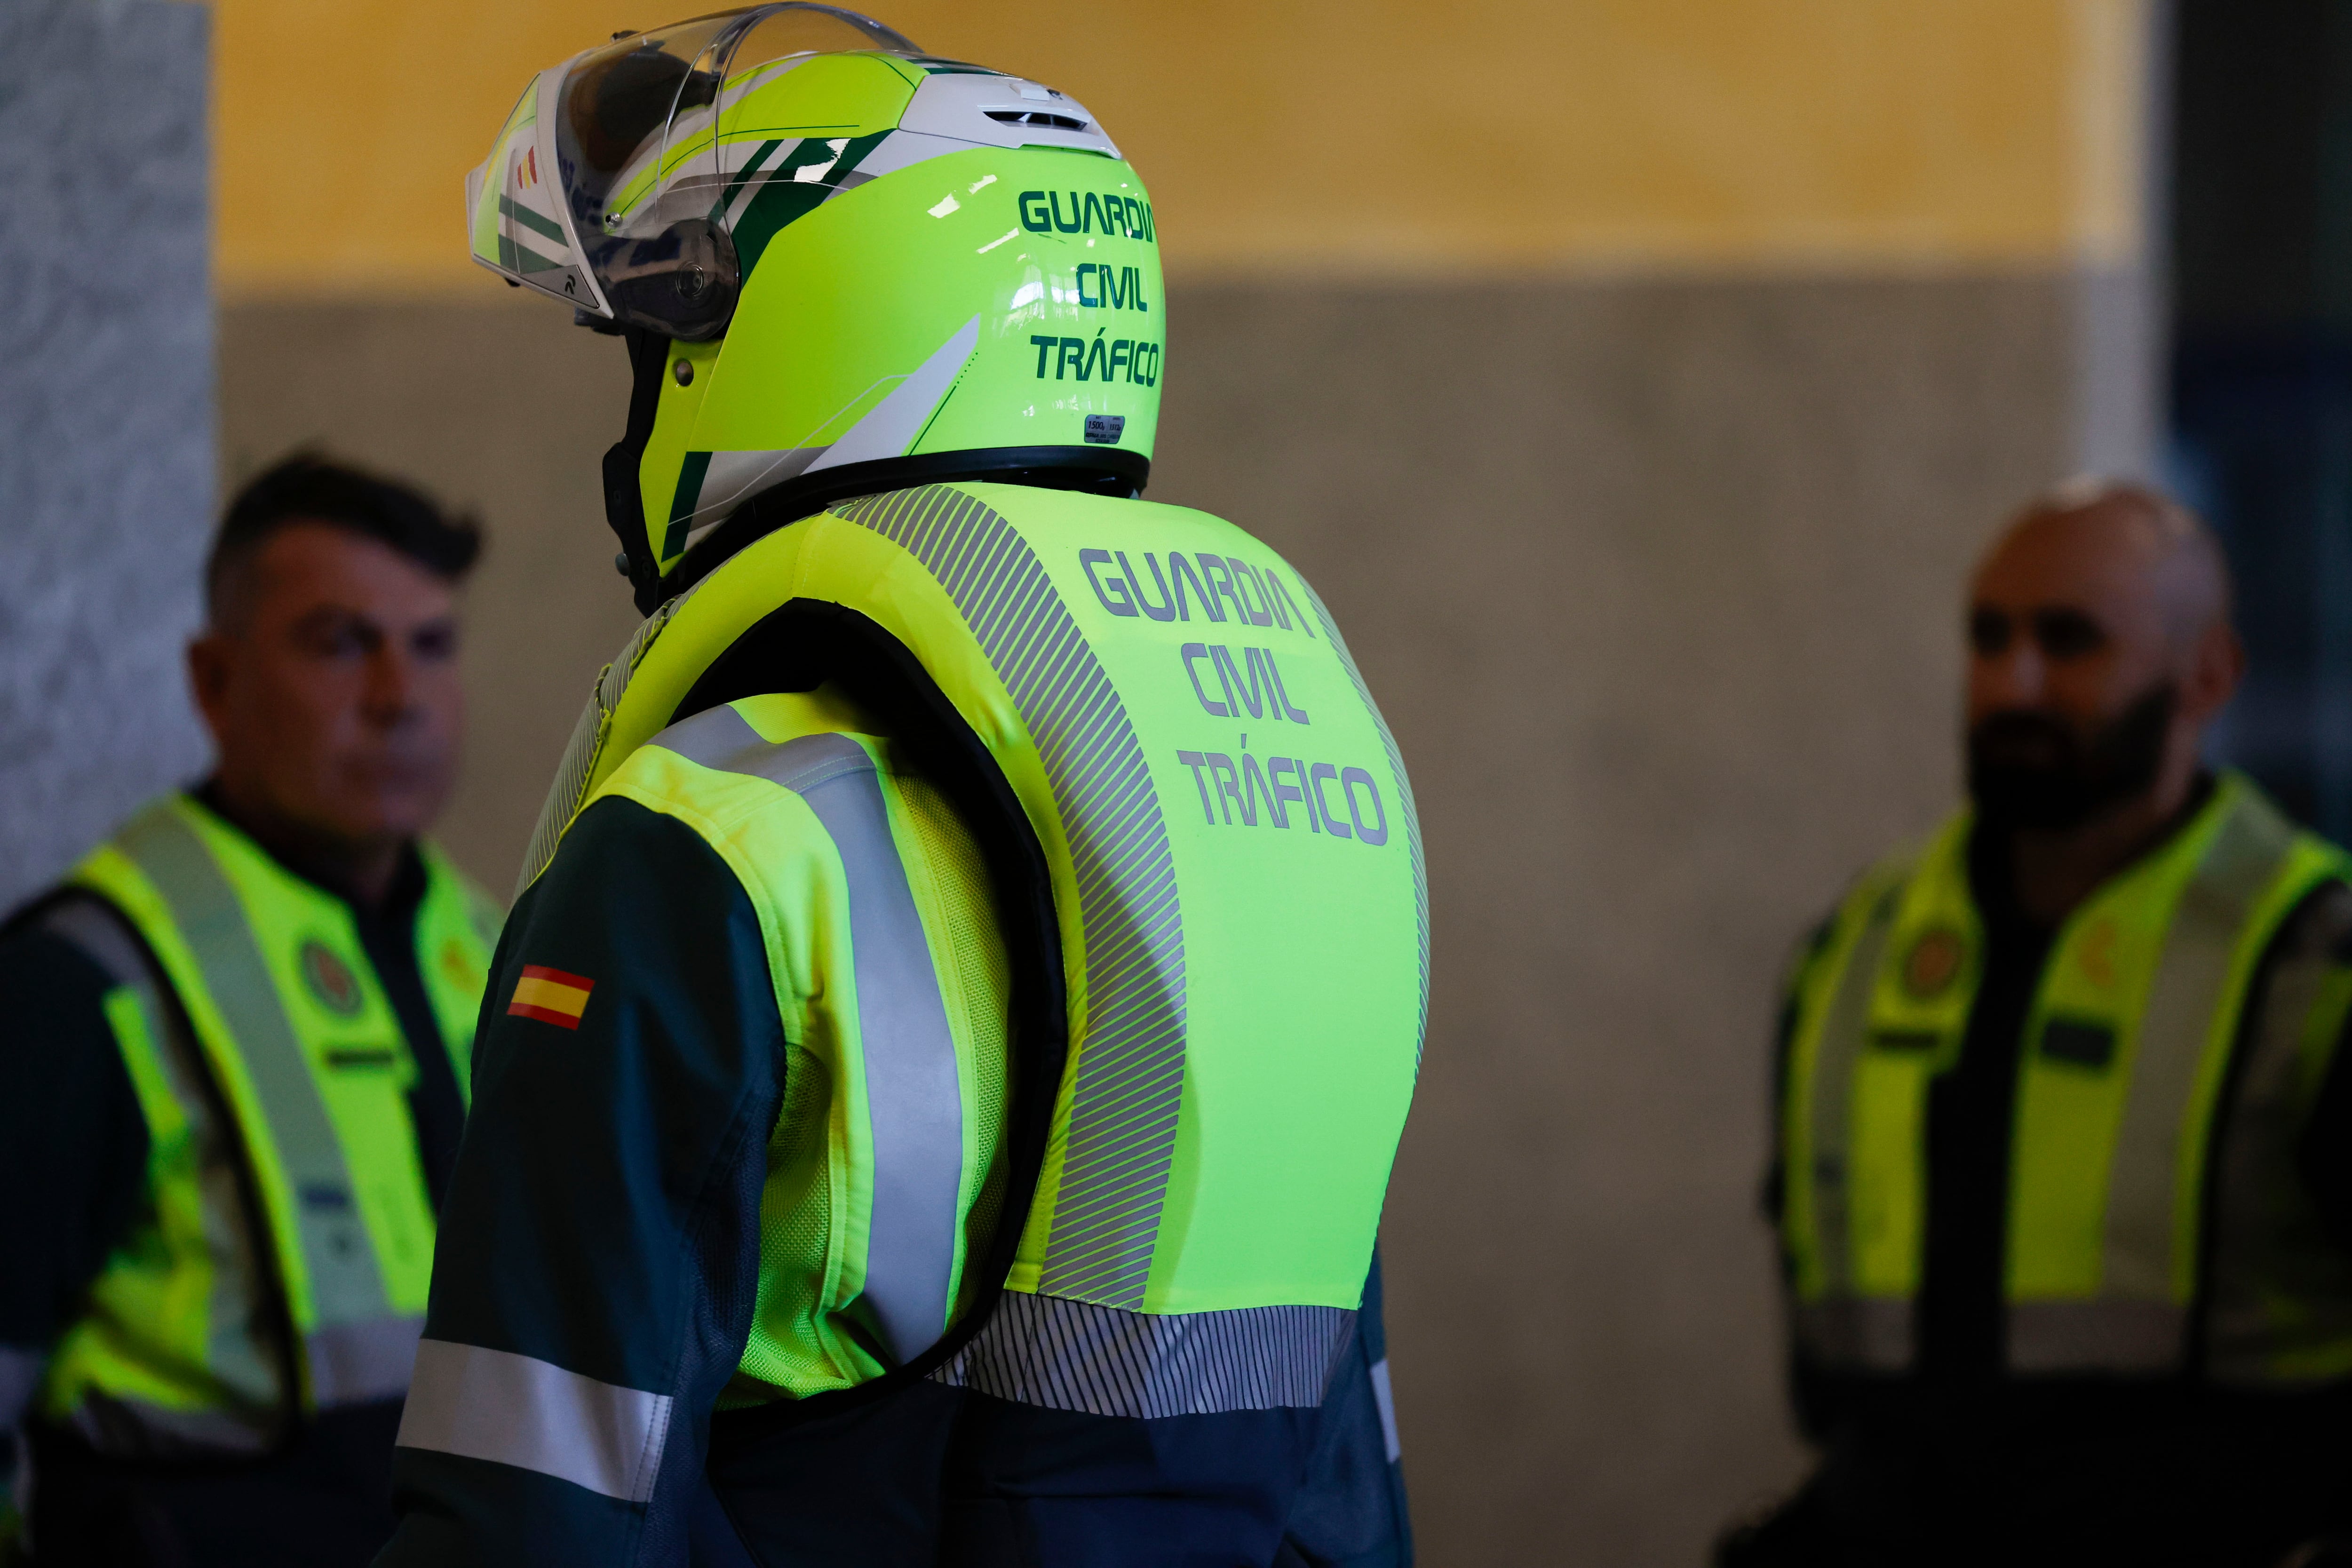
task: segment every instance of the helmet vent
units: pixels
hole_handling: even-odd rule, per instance
[[[982,111],[991,120],[1003,124],[1079,132],[1088,129],[1087,121],[1071,116],[1039,110],[990,110]]]

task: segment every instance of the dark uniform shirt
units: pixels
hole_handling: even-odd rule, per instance
[[[2352,1388],[2313,1394],[2237,1394],[2205,1386],[2194,1367],[2181,1378],[2013,1377],[2005,1373],[2003,1289],[2014,1115],[2024,1022],[2055,935],[2018,906],[2004,847],[1980,833],[1970,844],[1967,865],[1988,942],[1984,970],[1957,1064],[1931,1087],[1926,1113],[1927,1216],[1915,1369],[1896,1377],[1822,1367],[1797,1356],[1792,1377],[1801,1426],[1823,1454],[1817,1477],[1742,1563],[1867,1562],[2270,1564],[2298,1542],[2352,1523]],[[2332,1234],[2352,1248],[2352,1053],[2339,1050],[2299,1153],[2300,1171]],[[2247,1027],[2261,1027],[2268,978],[2283,957],[2322,946],[2351,963],[2352,889],[2333,882],[2313,895],[2281,930],[2259,970]],[[1783,1176],[1776,1168],[1767,1201],[1777,1220]]]
[[[20,1371],[37,1364],[81,1315],[87,1293],[111,1254],[146,1216],[149,1204],[147,1125],[101,1003],[115,980],[90,954],[36,920],[17,919],[0,934],[0,1354]],[[69,1436],[31,1421],[37,1491],[31,1516],[42,1563],[305,1564],[364,1563],[390,1531],[389,1463],[399,1402],[339,1411],[298,1431],[267,1459],[134,1468],[90,1452]],[[409,1100],[424,1172],[436,1211],[454,1165],[464,1114],[458,1083],[418,967],[413,931],[427,883],[421,857],[408,849],[383,903],[371,907],[348,899],[361,940],[399,1021],[419,1070]],[[0,1402],[30,1393],[0,1381]],[[0,1427],[19,1412],[0,1406]]]

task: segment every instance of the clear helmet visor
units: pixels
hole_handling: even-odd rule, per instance
[[[597,298],[574,300],[592,311],[692,342],[718,336],[726,327],[740,284],[740,269],[727,224],[729,187],[744,174],[758,143],[721,133],[761,86],[814,55],[866,49],[919,57],[918,47],[893,30],[861,15],[827,5],[790,2],[717,14],[620,39],[576,58],[540,84],[541,144],[551,142],[570,257]]]

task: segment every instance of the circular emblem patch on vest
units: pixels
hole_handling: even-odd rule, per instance
[[[1906,991],[1916,1000],[1930,1000],[1945,992],[1958,976],[1966,953],[1965,942],[1959,933],[1948,927],[1935,927],[1922,933],[1913,943],[1902,964],[1902,982]]]
[[[349,966],[326,945],[316,938],[306,940],[299,952],[300,966],[305,981],[315,996],[331,1010],[344,1016],[360,1013],[362,1002],[359,983]]]
[[[2120,933],[2114,918],[2103,918],[2086,931],[2078,949],[2078,964],[2085,977],[2100,988],[2112,990],[2116,986],[2117,950]]]

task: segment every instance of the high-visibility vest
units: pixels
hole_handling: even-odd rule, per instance
[[[2257,973],[2280,929],[2313,892],[2352,870],[2344,852],[2290,824],[2247,779],[2224,773],[2208,803],[2162,846],[2099,887],[2056,931],[2024,1019],[2018,1067],[2002,1281],[2007,1365],[2013,1374],[2179,1375],[2201,1331],[2200,1372],[2217,1383],[2273,1387],[2352,1374],[2352,1261],[2293,1241],[2323,1234],[2295,1174],[2294,1146],[2352,1005],[2352,969],[2271,999],[2300,1022],[2245,1027]],[[1854,887],[1798,977],[1783,1088],[1783,1238],[1795,1331],[1801,1351],[1823,1367],[1898,1373],[1912,1366],[1926,1230],[1927,1100],[1933,1082],[1957,1063],[1982,973],[1986,939],[1965,863],[1972,819],[1963,812],[1917,853],[1882,863]]]
[[[827,1067],[850,1128],[802,1138],[828,1146],[839,1226],[810,1227],[791,1205],[763,1204],[762,1302],[805,1294],[789,1276],[824,1273],[843,1290],[900,1268],[927,1279],[905,1329],[871,1336],[888,1349],[849,1379],[920,1376],[1056,1408],[1140,1416],[1318,1404],[1361,1298],[1387,1179],[1417,1072],[1427,1003],[1427,906],[1413,799],[1399,753],[1324,605],[1278,555],[1225,521],[1189,510],[1022,487],[959,482],[846,501],[756,541],[652,619],[604,676],[541,821],[525,881],[550,859],[567,824],[610,783],[646,769],[641,748],[814,792],[846,772],[877,781],[810,805],[839,854],[908,855],[893,747],[950,800],[987,861],[1011,973],[1013,1080],[1004,1110],[1012,1167],[994,1248],[949,1258],[981,1184],[955,1148],[988,1113],[946,1055],[918,1092],[903,1058],[877,1065],[860,1026],[834,1028]],[[893,961],[909,971],[900,998],[948,966],[909,924],[892,961],[882,927],[811,936],[806,911],[761,910],[818,972],[778,979],[779,993]],[[746,1377],[797,1395],[840,1384],[793,1381],[822,1360],[808,1313],[762,1313],[743,1362]],[[836,692],[877,717],[887,747],[824,716]],[[918,1190],[937,1194],[921,1227],[884,1223],[891,1194],[903,1221]],[[761,853],[705,825],[698,828],[733,865]]]
[[[152,1227],[112,1255],[47,1364],[37,1405],[44,1416],[110,1452],[249,1451],[269,1444],[289,1415],[399,1397],[405,1389],[425,1306],[436,1225],[406,1097],[418,1071],[394,1011],[365,953],[347,904],[292,873],[193,797],[178,794],[151,804],[72,871],[68,884],[102,898],[139,938],[94,906],[65,900],[51,917],[113,974],[103,1005],[148,1129]],[[429,846],[419,845],[428,880],[415,926],[419,973],[461,1089],[500,911]],[[221,1131],[221,1117],[243,1170],[205,1172],[199,1159],[199,1131]],[[290,1327],[294,1347],[274,1342]]]

